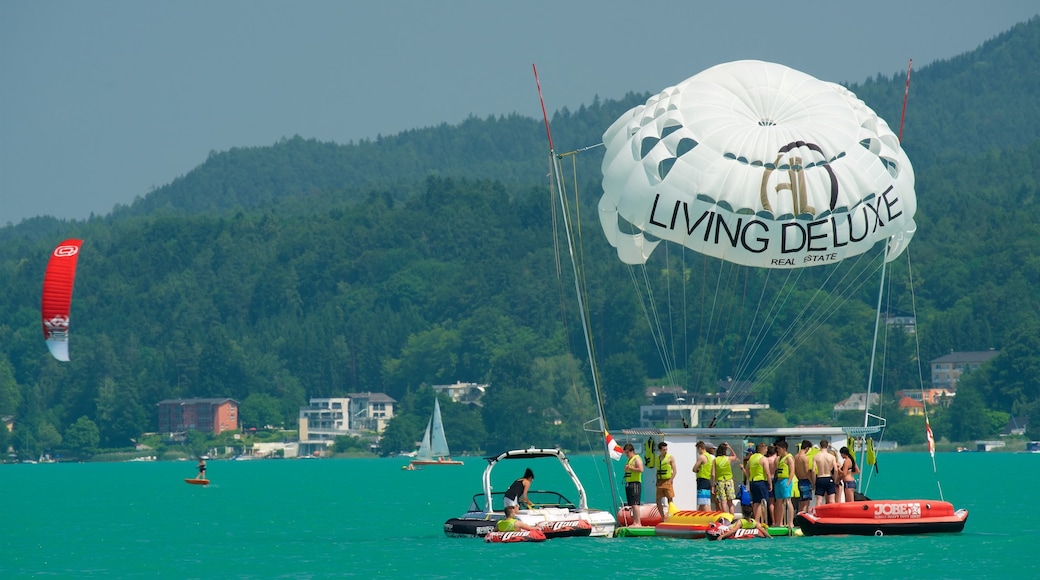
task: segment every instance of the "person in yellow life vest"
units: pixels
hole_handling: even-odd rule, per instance
[[[745,471],[745,477],[749,484],[750,497],[753,510],[752,514],[754,519],[761,521],[768,521],[768,503],[772,487],[772,475],[769,471],[769,463],[764,460],[768,445],[763,442],[758,443],[753,454],[748,458]]]
[[[540,528],[527,524],[516,518],[517,513],[519,509],[518,506],[511,505],[504,508],[505,518],[500,520],[496,524],[496,530],[502,532],[509,532],[526,530],[529,531],[535,531]]]
[[[711,507],[711,463],[714,458],[714,456],[707,452],[705,442],[700,441],[696,444],[697,454],[697,459],[691,470],[696,474],[697,509],[703,511],[708,511]]]
[[[624,468],[624,476],[627,504],[630,508],[632,515],[632,526],[642,527],[640,512],[642,489],[642,476],[644,469],[642,458],[635,453],[635,448],[630,442],[623,446],[624,453],[627,459]]]
[[[776,442],[775,446],[777,450],[777,459],[773,489],[775,498],[773,518],[773,524],[778,526],[793,527],[793,505],[792,500],[795,471],[794,458],[788,451],[788,442],[783,440]]]
[[[735,522],[731,522],[725,518],[721,518],[709,525],[706,531],[706,537],[710,540],[719,540],[728,538],[734,536],[739,530],[756,530],[754,537],[766,538],[773,539],[766,528],[760,523],[754,519],[750,518],[742,518]]]
[[[734,507],[732,502],[736,499],[732,463],[739,460],[728,443],[724,442],[718,445],[716,455],[711,464],[711,477],[719,511],[732,513]]]
[[[674,501],[674,496],[673,479],[677,471],[674,457],[668,451],[668,442],[662,441],[658,444],[659,454],[657,460],[656,481],[656,494],[655,501],[661,512],[662,519],[667,518],[670,513],[670,508]]]

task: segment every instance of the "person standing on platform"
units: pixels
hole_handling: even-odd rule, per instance
[[[779,440],[776,444],[777,452],[777,461],[773,488],[775,500],[774,511],[774,524],[790,528],[793,527],[793,506],[792,502],[794,473],[795,466],[793,457],[788,451],[788,442]]]
[[[813,467],[812,472],[815,495],[819,498],[816,505],[834,503],[836,491],[835,480],[837,469],[837,460],[831,451],[828,440],[820,440],[820,450],[813,456],[812,463]]]
[[[661,516],[662,520],[666,519],[670,512],[670,508],[674,501],[674,476],[677,471],[674,457],[668,451],[668,442],[662,441],[658,444],[659,454],[657,460],[656,483],[656,492],[655,501],[661,511]]]
[[[799,495],[798,510],[799,512],[808,510],[813,496],[813,489],[811,479],[811,459],[807,452],[812,448],[812,443],[808,440],[803,440],[794,459],[795,463],[795,475],[797,479]]]
[[[733,475],[732,462],[738,459],[732,451],[728,443],[724,442],[719,444],[716,455],[711,464],[712,468],[711,476],[719,511],[733,513],[733,500],[736,499]]]
[[[630,443],[626,443],[623,448],[626,458],[626,463],[624,467],[624,476],[627,504],[630,508],[632,515],[632,525],[638,527],[642,527],[640,511],[642,488],[642,476],[644,469],[642,458],[635,451],[635,447]]]
[[[697,510],[708,511],[711,509],[711,497],[712,493],[711,478],[711,469],[714,456],[708,453],[706,449],[706,445],[703,441],[699,441],[696,445],[698,457],[691,470],[696,474]]]
[[[855,477],[860,471],[848,447],[841,447],[840,454],[842,458],[840,466],[838,469],[838,479],[841,483],[843,490],[845,502],[854,502],[857,484]]]
[[[768,445],[760,442],[756,447],[754,453],[748,458],[745,470],[748,483],[752,508],[752,518],[762,522],[768,522],[768,505],[769,495],[772,490],[772,474],[769,470],[769,464],[765,461],[765,455]]]

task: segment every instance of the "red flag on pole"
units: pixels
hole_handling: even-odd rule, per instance
[[[607,431],[606,434],[606,444],[611,456],[615,460],[620,460],[623,454],[623,449],[613,438]]]
[[[927,444],[928,450],[934,460],[935,445],[933,435],[928,418],[926,416],[926,430]]]

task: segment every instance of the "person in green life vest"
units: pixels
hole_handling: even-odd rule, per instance
[[[745,481],[749,482],[750,497],[753,509],[752,513],[754,518],[760,521],[768,521],[768,502],[772,487],[772,475],[769,471],[769,463],[764,460],[768,445],[762,442],[757,444],[754,452],[748,457],[745,467]]]
[[[759,537],[773,539],[766,528],[756,520],[751,518],[743,518],[733,522],[725,518],[720,518],[719,520],[709,525],[706,531],[706,535],[709,540],[718,540],[725,539],[735,534],[740,530],[757,530]]]
[[[697,458],[691,470],[696,474],[697,504],[697,509],[703,511],[707,511],[711,509],[711,464],[715,457],[707,451],[707,444],[703,441],[698,441],[696,445]]]
[[[670,512],[669,509],[674,501],[674,494],[673,479],[677,471],[674,457],[668,451],[668,442],[662,441],[658,444],[659,454],[657,460],[656,483],[656,494],[655,501],[661,512],[662,519],[667,518]]]
[[[736,498],[732,464],[739,460],[727,442],[718,444],[716,456],[711,463],[711,477],[719,510],[724,512],[733,513],[733,502]]]
[[[644,469],[642,458],[635,453],[635,448],[631,443],[627,443],[623,448],[626,458],[626,463],[624,467],[624,476],[627,504],[630,508],[632,515],[632,525],[638,527],[642,527],[640,511],[642,488],[642,476]]]
[[[774,494],[775,500],[773,518],[774,525],[789,527],[793,527],[794,510],[792,501],[795,472],[795,465],[793,456],[788,451],[788,442],[782,440],[776,442],[775,446],[777,450],[777,460],[774,478]]]
[[[502,532],[510,532],[527,530],[528,531],[535,531],[540,528],[527,524],[516,518],[517,513],[519,509],[517,505],[511,505],[504,508],[505,518],[500,520],[496,524],[496,530]]]

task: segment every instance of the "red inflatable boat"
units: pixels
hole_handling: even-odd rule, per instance
[[[819,505],[795,516],[794,523],[806,536],[839,534],[862,535],[922,534],[933,533],[958,533],[963,530],[969,512],[963,509],[955,510],[952,504],[943,500],[873,500]]]

